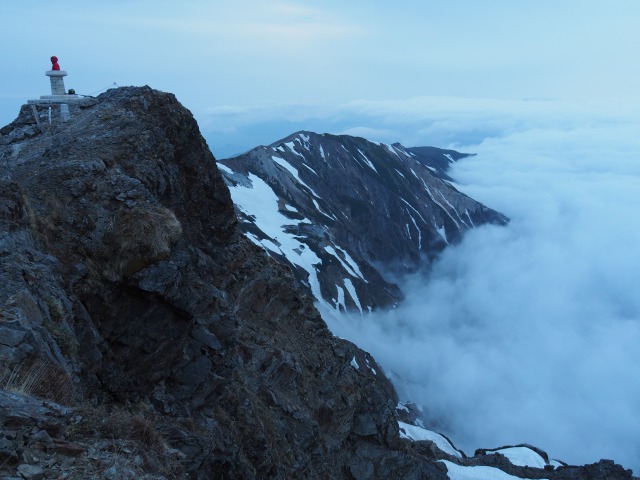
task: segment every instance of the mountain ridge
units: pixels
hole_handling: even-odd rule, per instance
[[[460,193],[450,183],[446,170],[451,162],[471,155],[432,147],[405,148],[399,144],[389,145],[346,135],[318,134],[302,130],[267,146],[261,146],[235,157],[219,160],[225,180],[232,191],[243,231],[255,242],[290,265],[319,301],[325,301],[330,308],[362,311],[394,305],[403,295],[394,283],[385,279],[416,270],[426,261],[434,259],[447,244],[458,242],[466,230],[485,223],[506,224],[507,218]],[[258,210],[264,213],[264,198],[270,189],[275,197],[274,218],[257,218],[253,213]],[[262,198],[251,198],[248,191],[253,183],[260,183]],[[287,241],[284,246],[281,241],[286,235]]]

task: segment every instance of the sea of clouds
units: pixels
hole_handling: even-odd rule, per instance
[[[433,429],[446,434],[469,455],[477,449],[529,442],[545,450],[553,457],[576,465],[609,458],[640,472],[640,293],[640,100],[571,102],[548,99],[506,100],[423,97],[397,101],[356,101],[335,108],[293,105],[218,108],[210,119],[200,120],[216,155],[217,135],[230,141],[227,150],[246,151],[260,138],[265,145],[301,129],[359,136],[388,143],[399,142],[406,146],[435,146],[478,154],[455,163],[450,173],[461,191],[510,217],[507,227],[485,226],[468,233],[461,244],[448,248],[434,265],[401,282],[408,298],[395,311],[339,319],[322,312],[332,331],[371,352],[393,380],[402,399],[422,405]]]
[[[443,432],[470,455],[476,449],[528,442],[547,451],[554,458],[579,465],[608,457],[640,473],[640,257],[640,123],[634,107],[625,104],[569,105],[548,101],[455,103],[425,99],[433,108],[428,115],[415,104],[360,105],[376,114],[377,127],[368,131],[372,134],[392,131],[394,120],[413,123],[415,133],[404,141],[410,145],[457,146],[459,150],[478,153],[455,164],[451,173],[461,191],[512,218],[508,227],[485,226],[467,234],[461,244],[449,248],[431,268],[402,281],[408,299],[394,311],[349,319],[324,316],[334,332],[371,352],[393,380],[402,398],[424,406],[432,428]],[[429,138],[459,140],[446,143],[430,142]]]

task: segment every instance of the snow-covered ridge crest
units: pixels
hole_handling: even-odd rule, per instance
[[[507,218],[460,193],[449,183],[446,170],[452,160],[468,156],[458,152],[430,147],[406,148],[399,144],[379,144],[357,137],[299,132],[272,144],[256,148],[240,156],[219,161],[240,218],[242,228],[251,240],[292,267],[301,281],[317,299],[330,309],[365,313],[373,309],[395,304],[403,296],[397,287],[385,280],[383,270],[396,274],[414,271],[424,259],[433,259],[447,244],[459,241],[466,230],[485,223],[505,223]]]

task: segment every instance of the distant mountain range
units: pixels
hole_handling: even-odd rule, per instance
[[[470,155],[432,147],[406,148],[399,144],[383,144],[356,137],[313,133],[302,131],[267,146],[261,146],[239,156],[217,161],[236,206],[241,229],[254,242],[291,267],[297,277],[312,293],[316,299],[339,311],[366,311],[395,304],[403,295],[392,279],[399,274],[415,271],[425,261],[430,261],[450,243],[458,242],[467,230],[486,223],[507,224],[508,218],[455,190],[446,171],[452,162]]]

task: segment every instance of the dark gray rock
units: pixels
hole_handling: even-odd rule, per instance
[[[626,469],[610,460],[603,459],[596,463],[582,466],[566,466],[557,468],[551,477],[554,480],[593,479],[612,480],[628,480],[638,477],[633,477],[631,470]]]
[[[24,479],[29,480],[42,480],[45,475],[45,470],[41,467],[34,465],[23,464],[17,467],[17,471]]]
[[[4,326],[0,326],[0,345],[8,347],[15,347],[21,344],[25,337],[27,332],[27,330],[21,328],[16,324],[14,324],[12,329],[10,325]]]
[[[133,470],[129,468],[122,466],[114,465],[109,468],[103,473],[102,478],[105,480],[133,480],[138,478],[138,474]]]

